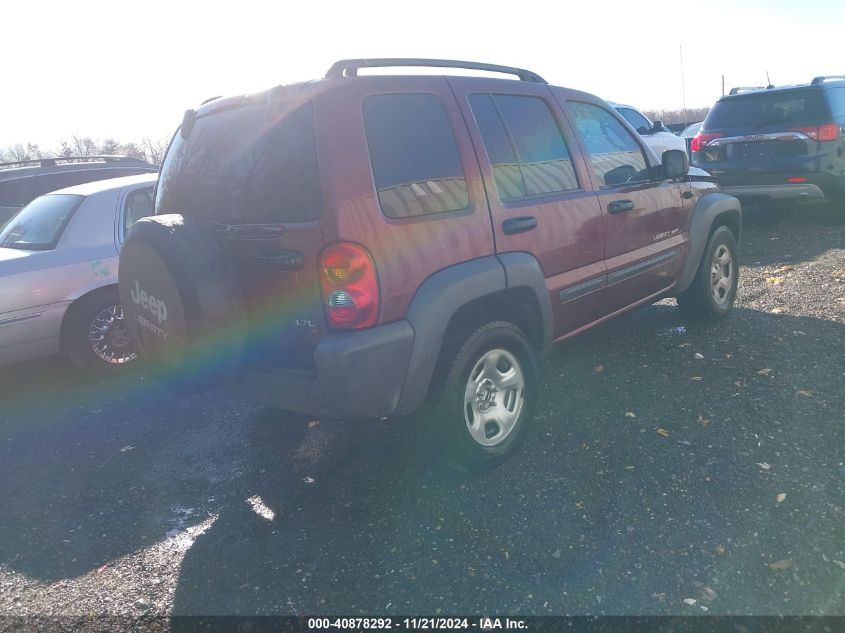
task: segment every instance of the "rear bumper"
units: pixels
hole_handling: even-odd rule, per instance
[[[325,336],[315,351],[316,370],[305,372],[268,367],[252,370],[234,387],[240,394],[263,404],[305,414],[333,418],[377,418],[391,415],[397,408],[402,393],[414,339],[414,331],[409,322],[404,320],[356,332],[333,332]]]
[[[825,198],[825,193],[818,185],[809,183],[800,183],[798,184],[777,184],[733,186],[727,185],[722,186],[721,190],[725,193],[741,199],[765,198],[775,200],[793,200],[804,201],[821,200]]]

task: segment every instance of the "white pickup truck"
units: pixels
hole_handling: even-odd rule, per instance
[[[613,102],[609,102],[634,128],[659,158],[665,151],[671,149],[686,151],[686,144],[685,140],[666,129],[660,121],[652,122],[641,112],[632,106]]]

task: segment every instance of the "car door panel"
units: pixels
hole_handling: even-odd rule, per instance
[[[521,251],[534,254],[543,270],[555,317],[554,337],[559,338],[599,318],[603,308],[603,282],[604,278],[602,214],[581,157],[574,147],[573,134],[547,86],[520,82],[507,82],[507,89],[479,93],[472,82],[459,78],[449,78],[451,84],[468,125],[482,171],[498,253]],[[531,138],[532,142],[548,136],[557,127],[568,158],[546,160],[529,154],[560,150],[559,143],[553,147],[526,148],[520,138]],[[515,120],[517,108],[510,112],[501,105],[515,98],[539,99],[547,110],[534,103],[526,104],[525,117],[536,114],[536,129],[530,119],[521,124]],[[501,125],[508,136],[501,136],[502,152],[512,151],[515,163],[498,157],[493,125]],[[530,229],[514,233],[507,229],[515,222],[525,223],[526,217],[534,220]],[[485,105],[485,97],[491,97],[491,105]],[[593,285],[578,287],[587,281]]]
[[[684,231],[688,218],[688,210],[681,196],[681,188],[678,183],[661,179],[659,168],[653,161],[653,155],[644,146],[641,138],[615,111],[598,103],[574,100],[567,102],[567,112],[579,134],[579,143],[587,156],[591,177],[595,184],[604,222],[604,255],[608,278],[605,294],[605,314],[612,314],[671,287],[679,274],[687,246],[687,237]]]
[[[686,250],[687,240],[683,230],[686,220],[686,213],[677,182],[647,183],[637,188],[621,191],[602,191],[598,197],[606,211],[613,202],[630,199],[635,205],[630,211],[614,214],[607,211],[605,215],[605,260],[608,272],[607,311],[614,312],[671,286],[679,273]]]

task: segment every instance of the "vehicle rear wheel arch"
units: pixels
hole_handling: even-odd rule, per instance
[[[420,406],[429,392],[443,350],[449,348],[448,342],[468,327],[506,318],[523,330],[538,354],[549,347],[551,327],[551,306],[541,269],[532,256],[524,253],[513,253],[526,261],[534,261],[534,267],[513,267],[501,257],[490,256],[456,265],[433,274],[417,290],[406,317],[414,330],[414,342],[397,413],[410,413]],[[512,287],[508,287],[508,281],[512,281]]]
[[[529,340],[535,351],[540,352],[544,349],[543,326],[539,302],[533,290],[527,287],[515,287],[486,295],[473,300],[459,307],[452,316],[447,326],[444,342],[456,333],[492,321],[501,320],[508,321],[519,327]]]

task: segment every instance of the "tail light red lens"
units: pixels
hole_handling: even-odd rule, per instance
[[[839,135],[840,128],[838,124],[833,123],[817,126],[806,126],[791,128],[789,131],[801,132],[813,140],[820,141],[829,141],[836,140]]]
[[[834,123],[835,124],[827,124],[819,126],[818,131],[818,141],[829,141],[836,140],[839,135],[840,129],[839,125]]]
[[[379,289],[375,265],[369,253],[360,245],[345,242],[328,245],[321,254],[319,263],[321,287],[325,314],[330,328],[339,329],[360,329],[375,325],[378,319],[379,299]]]
[[[723,136],[722,134],[710,133],[704,133],[700,132],[691,140],[691,151],[700,151],[712,140]]]

